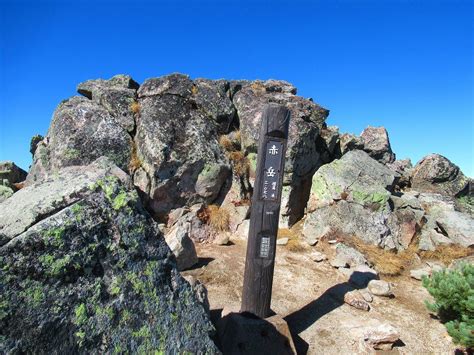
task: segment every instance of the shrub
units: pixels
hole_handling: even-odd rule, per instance
[[[230,152],[234,150],[234,146],[231,140],[228,136],[224,135],[219,138],[219,144],[225,151]]]
[[[458,269],[452,270],[443,270],[432,274],[431,278],[425,277],[423,280],[423,285],[434,298],[435,303],[424,302],[430,311],[435,312],[443,323],[444,323],[449,334],[453,339],[454,343],[470,348],[474,348],[474,266],[464,262]]]

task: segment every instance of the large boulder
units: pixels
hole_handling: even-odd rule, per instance
[[[333,201],[343,200],[352,201],[373,209],[387,210],[389,207],[388,202],[394,186],[398,178],[398,174],[378,162],[369,156],[366,152],[359,150],[353,150],[343,155],[341,159],[335,160],[332,163],[324,165],[316,172],[312,180],[311,195],[311,202],[310,207],[327,204]]]
[[[389,140],[388,133],[384,127],[373,127],[369,126],[361,133],[361,137],[364,142],[364,150],[372,157],[380,162],[384,164],[391,163],[395,161],[395,155],[392,151]]]
[[[259,129],[264,106],[269,102],[273,102],[284,105],[291,111],[291,116],[285,166],[284,184],[287,188],[283,190],[282,213],[282,218],[287,224],[292,225],[304,215],[304,211],[309,195],[312,175],[323,163],[317,147],[317,139],[329,112],[309,99],[296,96],[296,88],[287,82],[272,80],[265,81],[241,82],[231,82],[232,96],[239,117],[243,151],[247,153],[255,153],[257,148]]]
[[[9,186],[0,185],[0,203],[12,196],[14,192],[12,188],[8,187]]]
[[[138,187],[150,198],[149,206],[158,218],[164,218],[168,212],[175,208],[200,202],[211,203],[218,197],[226,181],[230,176],[230,164],[219,145],[217,133],[219,125],[226,115],[234,115],[226,104],[213,106],[209,105],[210,97],[219,98],[219,86],[205,85],[207,91],[203,90],[204,82],[198,82],[197,90],[189,77],[181,74],[173,74],[165,77],[149,79],[143,83],[138,91],[138,100],[140,107],[140,118],[137,123],[137,131],[135,139],[138,157],[147,180]],[[214,87],[216,91],[213,97],[210,92]],[[222,97],[227,103],[227,97]]]
[[[103,159],[87,167],[64,168],[56,177],[49,178],[42,184],[35,184],[24,188],[0,205],[0,232],[2,236],[0,250],[0,321],[0,353],[185,353],[214,353],[218,352],[209,335],[213,328],[202,305],[198,301],[191,287],[179,274],[175,260],[157,226],[141,205],[129,179],[124,172]],[[16,222],[14,216],[27,216]]]
[[[27,178],[27,184],[31,184],[37,181],[42,181],[62,168],[69,166],[87,165],[102,156],[108,156],[117,166],[128,172],[128,166],[131,159],[132,147],[132,139],[128,131],[123,125],[121,112],[115,111],[113,105],[109,107],[104,101],[75,96],[62,102],[56,110],[46,136],[42,141],[38,143],[35,152],[32,166]]]
[[[460,168],[443,156],[438,154],[430,154],[419,161],[414,168],[412,176],[412,188],[421,192],[428,192],[439,193],[450,196],[455,196],[463,193],[467,188],[470,180],[463,174]]]

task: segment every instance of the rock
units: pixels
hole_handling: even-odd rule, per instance
[[[323,126],[320,132],[317,142],[317,149],[321,155],[321,159],[325,164],[331,162],[333,159],[341,157],[338,151],[340,142],[340,136],[338,127],[334,126]]]
[[[439,262],[433,261],[427,261],[426,263],[432,272],[438,272],[443,270],[446,268],[444,264]]]
[[[411,186],[411,176],[413,172],[413,167],[412,163],[410,159],[405,159],[401,160],[396,160],[392,163],[385,164],[395,172],[400,175],[400,179],[399,179],[397,184],[399,189],[404,189]]]
[[[372,127],[368,126],[360,135],[364,142],[364,150],[372,157],[378,161],[384,164],[391,163],[395,161],[395,154],[392,152],[387,131],[384,127]]]
[[[236,110],[230,98],[229,86],[229,82],[222,80],[197,79],[194,82],[194,90],[193,95],[197,104],[210,118],[216,122],[218,133],[223,134],[228,133],[236,124]]]
[[[341,158],[323,166],[317,171],[313,178],[312,183],[311,192],[320,203],[329,203],[335,200],[343,200],[352,201],[365,206],[375,209],[385,210],[389,209],[388,202],[394,186],[398,178],[397,174],[370,157],[367,153],[357,150],[346,153]]]
[[[214,240],[213,243],[217,245],[222,245],[220,246],[228,245],[230,241],[230,234],[225,232],[218,235],[217,236]]]
[[[392,295],[392,293],[390,285],[388,282],[381,280],[371,280],[368,284],[368,289],[370,293],[376,296],[383,296],[388,297]]]
[[[323,224],[325,223],[314,223],[317,222],[313,220],[309,221],[306,218],[303,228],[302,232],[305,239],[308,244],[312,246],[316,245],[319,241],[332,234],[332,228],[329,226]]]
[[[422,267],[424,268],[415,269],[410,271],[410,276],[415,279],[418,280],[423,280],[421,279],[425,276],[427,276],[427,277],[431,275],[431,269],[428,267]]]
[[[393,237],[392,240],[395,244],[396,249],[400,250],[403,249],[407,249],[414,239],[416,234],[420,231],[426,220],[423,210],[416,210],[409,208],[400,208],[391,213],[388,220],[388,224]]]
[[[349,278],[349,282],[359,288],[365,288],[371,280],[377,280],[379,277],[377,272],[373,269],[366,265],[359,265],[354,268],[350,270]]]
[[[373,302],[373,297],[369,291],[365,290],[360,290],[360,293],[366,302],[370,303]]]
[[[26,179],[27,174],[24,170],[19,167],[14,163],[10,161],[2,161],[0,164],[0,185],[1,185],[15,189],[14,188],[13,184],[21,182]]]
[[[432,154],[425,157],[418,162],[414,168],[412,179],[412,187],[418,191],[423,192],[430,192],[443,194],[449,196],[455,196],[463,192],[468,185],[468,179],[456,165],[443,156],[436,154]]]
[[[345,258],[339,257],[337,256],[330,261],[330,265],[335,268],[344,268],[349,267],[349,265],[346,260]]]
[[[223,310],[223,317],[219,322],[217,327],[222,350],[224,354],[296,354],[296,350],[291,335],[289,328],[285,320],[281,316],[277,315],[264,319],[255,317],[249,314],[231,313],[225,315]]]
[[[352,268],[361,265],[365,265],[368,263],[364,255],[355,249],[344,244],[338,243],[336,249],[336,258],[343,260]]]
[[[38,143],[44,139],[44,136],[37,134],[32,137],[30,141],[30,152],[34,158],[34,156],[35,152],[37,148]]]
[[[130,132],[134,131],[135,125],[134,115],[141,109],[136,103],[136,93],[139,86],[129,75],[117,75],[108,80],[99,79],[95,80],[90,80],[79,84],[77,88],[78,93],[99,104],[112,114],[122,128]]]
[[[45,139],[38,143],[34,156],[32,165],[26,181],[28,185],[43,181],[60,169],[70,166],[88,165],[101,156],[105,156],[111,159],[118,167],[127,172],[131,158],[133,144],[129,133],[121,125],[114,112],[97,102],[84,97],[76,96],[62,102],[57,108]]]
[[[141,204],[130,180],[124,172],[103,160],[84,167],[65,168],[42,184],[34,184],[26,187],[1,204],[0,231],[2,238],[0,249],[0,287],[2,291],[2,315],[0,322],[2,332],[1,353],[88,353],[120,351],[134,353],[142,351],[151,353],[155,348],[170,354],[188,351],[195,353],[214,353],[219,352],[210,338],[213,328],[205,311],[188,283],[180,276],[171,253],[155,223]]]
[[[363,338],[364,344],[367,348],[371,349],[380,350],[391,350],[394,344],[399,340],[400,336],[398,331],[394,327],[389,324],[384,323],[376,327],[371,327],[364,330],[364,334]]]
[[[273,102],[284,105],[291,111],[291,116],[285,166],[284,184],[288,188],[284,191],[288,198],[283,199],[281,207],[282,220],[287,226],[291,226],[303,216],[311,185],[311,178],[316,170],[322,163],[317,147],[317,138],[329,111],[309,100],[295,95],[297,89],[285,81],[268,80],[270,81],[238,82],[234,81],[230,83],[233,93],[232,100],[237,110],[240,123],[243,150],[248,153],[255,153],[257,149],[258,134],[264,105],[269,102]]]
[[[425,250],[434,250],[437,245],[454,243],[466,247],[474,245],[474,219],[468,214],[460,212],[455,210],[455,204],[453,200],[438,194],[422,193],[419,197],[420,202],[425,205],[427,210],[426,221],[421,232],[420,241],[420,249]]]
[[[311,259],[312,260],[316,262],[321,262],[327,260],[327,256],[324,254],[320,252],[314,251],[316,252],[311,253],[310,257]]]
[[[289,240],[289,238],[279,238],[276,243],[277,245],[281,245],[282,246],[287,245],[287,244]]]
[[[11,196],[13,195],[14,191],[9,187],[2,185],[0,185],[0,203],[1,203],[7,199]]]
[[[365,208],[359,204],[342,200],[335,204],[320,208],[309,214],[306,219],[303,230],[311,230],[312,226],[322,225],[324,227],[329,227],[334,233],[340,237],[349,236],[354,236],[367,243],[390,249],[395,249],[397,245],[394,241],[395,236],[391,235],[389,224],[388,226],[389,213],[381,211],[372,211],[371,209]]]
[[[189,232],[190,224],[183,221],[183,222],[175,224],[165,236],[166,242],[170,248],[176,259],[177,265],[179,271],[185,270],[191,267],[197,263],[198,259],[195,247],[193,242],[189,236]]]
[[[352,150],[362,150],[364,147],[364,143],[363,139],[352,134],[345,133],[340,136],[340,153],[339,155],[341,156]]]
[[[355,290],[345,293],[344,298],[344,302],[349,305],[353,307],[361,310],[368,311],[370,310],[370,306],[359,291],[358,290]]]
[[[247,240],[249,232],[249,230],[250,220],[245,220],[238,226],[235,236],[241,239]]]
[[[208,292],[206,287],[198,280],[193,276],[191,275],[186,275],[188,276],[183,276],[183,277],[190,285],[195,294],[197,301],[202,304],[207,314],[210,315],[210,306],[208,298]]]
[[[230,165],[218,142],[216,121],[210,120],[205,111],[200,109],[193,94],[193,83],[187,75],[173,74],[164,77],[149,79],[143,83],[138,91],[138,100],[140,107],[140,119],[137,123],[137,132],[135,138],[137,149],[137,154],[140,159],[142,167],[150,178],[150,189],[142,192],[150,197],[149,207],[154,213],[157,218],[163,218],[172,209],[200,202],[212,203],[216,198],[224,184],[225,180],[230,177]],[[173,116],[173,120],[168,119]]]
[[[22,233],[40,221],[60,210],[81,200],[83,196],[89,194],[92,182],[96,182],[105,183],[107,176],[112,175],[121,179],[125,184],[130,183],[129,177],[123,171],[119,169],[107,158],[101,158],[96,161],[87,167],[71,167],[62,169],[60,173],[56,178],[52,177],[44,182],[28,186],[15,193],[12,197],[3,202],[0,209],[0,246],[5,244],[10,240]],[[21,218],[17,218],[20,213]]]

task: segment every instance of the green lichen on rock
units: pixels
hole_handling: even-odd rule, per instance
[[[197,300],[190,286],[179,274],[174,259],[157,226],[140,203],[136,191],[115,177],[108,177],[90,185],[92,189],[85,188],[78,202],[57,209],[0,247],[0,353],[20,352],[71,353],[141,353],[180,353],[187,351],[194,353],[218,353],[209,336],[213,328],[202,305]],[[187,331],[186,324],[193,324],[193,333]]]
[[[365,206],[369,206],[375,209],[387,210],[386,209],[387,204],[390,197],[390,193],[386,191],[385,192],[379,191],[370,192],[353,190],[352,193],[352,197],[354,202],[359,203]]]

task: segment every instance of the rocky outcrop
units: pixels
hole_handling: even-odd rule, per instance
[[[136,136],[137,155],[148,180],[145,186],[139,186],[145,194],[150,197],[150,208],[159,217],[163,217],[172,209],[185,205],[201,202],[211,203],[217,198],[225,182],[230,176],[230,164],[218,142],[218,123],[222,121],[226,115],[232,115],[225,104],[209,107],[208,100],[212,96],[210,92],[215,89],[214,96],[219,98],[219,86],[205,85],[206,91],[202,90],[203,82],[196,86],[186,75],[174,74],[165,77],[144,81],[138,92],[140,110]],[[199,106],[198,102],[204,106]]]
[[[343,155],[341,159],[332,162],[323,166],[317,171],[312,180],[310,207],[312,210],[315,206],[327,204],[333,201],[345,200],[357,203],[364,206],[369,206],[376,210],[384,210],[388,209],[388,201],[398,177],[396,173],[374,160],[365,152],[358,150],[354,150]]]
[[[84,97],[76,96],[62,102],[57,108],[45,139],[38,143],[35,153],[32,166],[28,175],[27,184],[43,181],[52,174],[67,166],[87,165],[102,156],[107,156],[118,166],[125,171],[128,171],[128,166],[131,158],[132,148],[132,140],[130,135],[121,123],[122,116],[111,108],[103,105],[97,101]]]
[[[368,126],[360,135],[364,142],[364,150],[372,157],[378,161],[384,164],[391,163],[395,161],[395,155],[392,151],[389,140],[388,133],[384,127],[372,127]]]
[[[0,321],[0,353],[102,353],[119,352],[214,353],[218,351],[209,336],[213,328],[202,305],[198,301],[191,287],[179,274],[175,261],[156,224],[144,209],[126,174],[104,158],[86,167],[72,167],[63,169],[57,176],[46,179],[43,184],[34,184],[24,188],[0,205],[0,264],[1,313]]]
[[[412,179],[412,188],[420,192],[429,192],[440,193],[449,196],[456,196],[462,194],[468,187],[469,180],[456,165],[441,155],[437,154],[432,154],[425,157],[418,162],[414,168]]]
[[[282,219],[285,224],[292,225],[303,216],[305,204],[309,196],[312,175],[323,163],[316,143],[321,129],[329,111],[316,104],[311,100],[296,96],[296,88],[285,81],[268,80],[269,81],[240,82],[231,82],[231,87],[234,91],[233,96],[233,101],[239,117],[243,151],[250,153],[256,152],[260,123],[264,105],[268,103],[273,102],[284,105],[291,111],[291,116],[286,157],[282,206]]]

